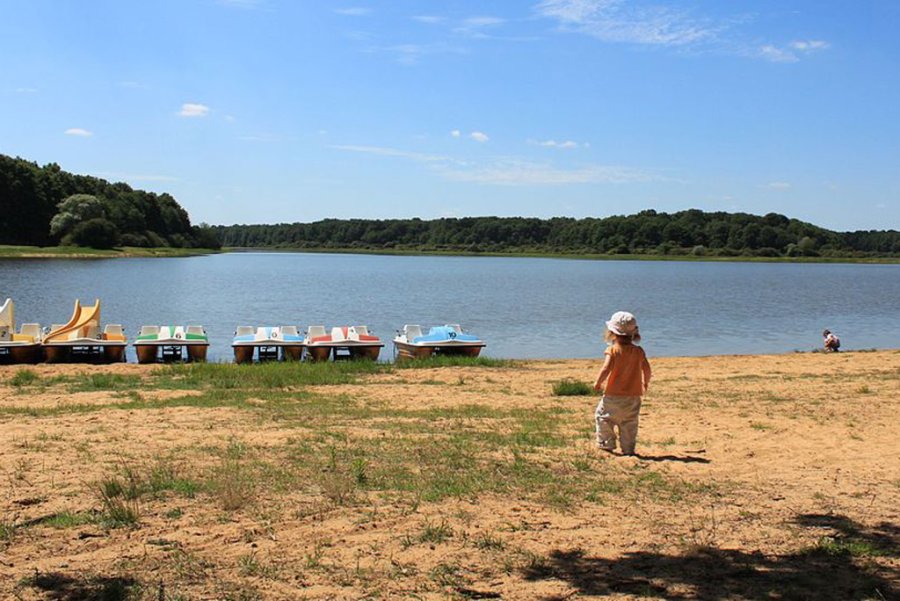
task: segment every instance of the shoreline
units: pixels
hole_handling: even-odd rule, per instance
[[[172,258],[202,256],[219,253],[219,250],[209,249],[161,247],[148,248],[136,247],[122,247],[111,249],[96,249],[80,247],[47,247],[0,245],[0,260],[5,259],[103,259],[126,258]]]
[[[900,264],[900,257],[801,257],[723,256],[665,255],[619,254],[581,254],[538,252],[485,252],[395,249],[314,248],[257,247],[223,247],[222,253],[324,254],[349,254],[395,256],[481,257],[502,258],[529,258],[562,259],[593,261],[646,261],[681,262],[757,263],[803,263],[846,264]]]
[[[455,257],[528,258],[597,261],[649,261],[672,262],[746,263],[801,264],[850,264],[895,265],[900,264],[900,257],[791,257],[666,255],[618,254],[589,254],[538,252],[482,252],[398,249],[320,248],[251,247],[224,247],[220,249],[150,248],[128,247],[104,250],[76,247],[43,247],[0,245],[0,259],[102,259],[125,258],[172,258],[204,256],[215,254],[267,253],[286,254],[344,254],[392,256]]]

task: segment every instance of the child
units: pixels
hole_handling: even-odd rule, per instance
[[[840,341],[838,337],[827,329],[823,331],[823,340],[824,350],[827,351],[835,352],[839,351],[840,345]]]
[[[651,368],[642,347],[633,344],[640,341],[639,329],[635,317],[630,313],[621,311],[615,313],[606,324],[605,339],[609,345],[605,352],[606,358],[594,386],[594,390],[600,390],[606,382],[604,393],[596,411],[596,423],[597,441],[600,448],[607,451],[614,451],[616,444],[614,426],[618,426],[619,439],[622,455],[634,455],[642,395],[646,393],[651,377]]]

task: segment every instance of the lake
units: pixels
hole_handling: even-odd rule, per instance
[[[387,343],[381,359],[392,358],[391,338],[406,323],[429,325],[456,323],[487,341],[486,355],[507,358],[595,358],[602,353],[603,322],[617,309],[636,313],[649,356],[774,353],[818,348],[825,327],[840,335],[845,349],[900,347],[900,265],[601,261],[532,258],[404,256],[288,253],[230,253],[210,256],[160,259],[144,258],[97,260],[0,260],[0,300],[14,298],[17,322],[66,323],[76,298],[87,304],[102,299],[102,323],[122,323],[131,342],[142,324],[204,324],[210,336],[210,359],[229,360],[231,336],[238,325],[325,325],[366,324]]]

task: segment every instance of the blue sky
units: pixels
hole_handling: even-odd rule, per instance
[[[252,223],[308,221],[329,217],[594,216],[692,208],[760,213],[775,211],[838,230],[900,228],[900,15],[900,2],[587,0],[445,1],[158,0],[150,3],[115,0],[0,0],[0,152],[176,196],[197,223]]]

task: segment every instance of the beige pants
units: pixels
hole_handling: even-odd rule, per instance
[[[616,434],[613,426],[618,426],[619,443],[623,454],[628,455],[634,454],[638,428],[641,396],[614,396],[604,395],[597,407],[595,415],[596,421],[597,442],[600,447],[607,450],[614,450],[616,446]]]

